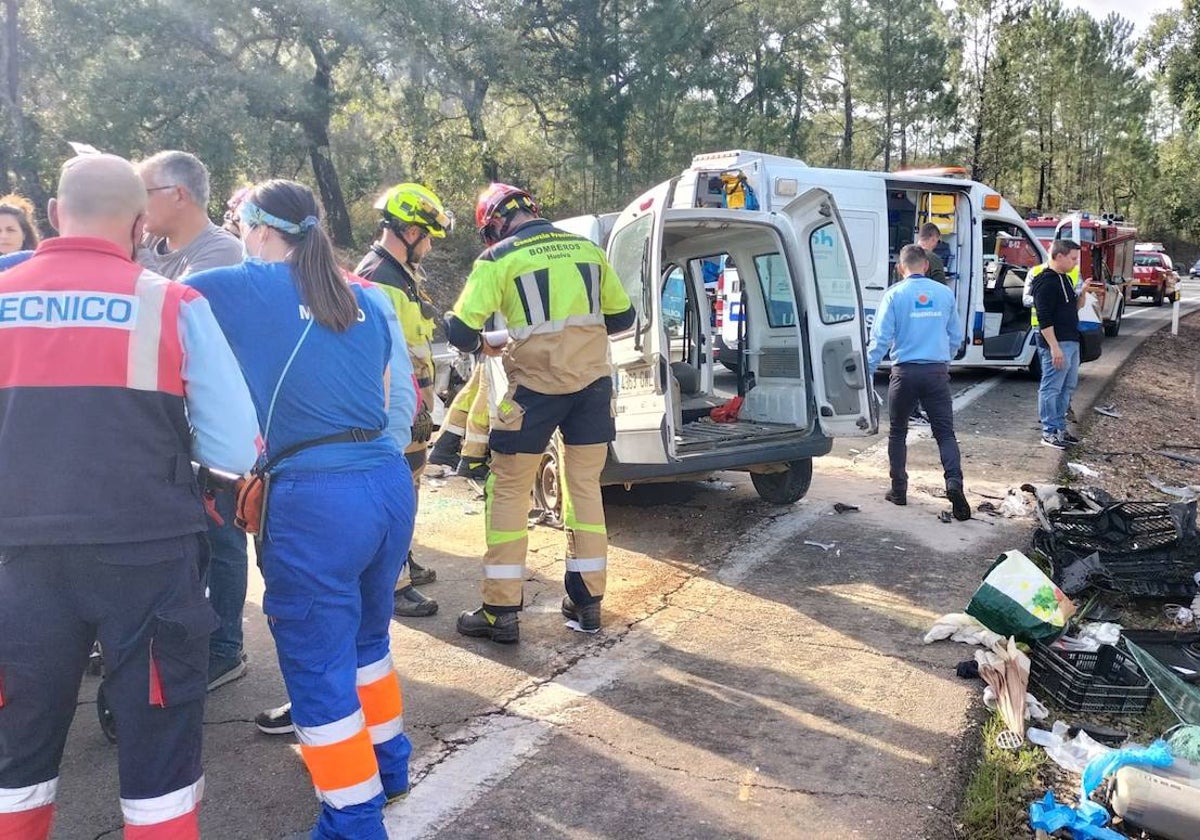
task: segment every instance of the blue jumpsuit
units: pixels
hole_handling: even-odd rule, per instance
[[[204,294],[243,368],[258,414],[268,456],[294,444],[353,429],[390,432],[370,440],[315,446],[284,460],[272,473],[260,559],[265,582],[264,609],[275,640],[301,751],[322,805],[313,838],[386,838],[381,815],[386,799],[407,791],[410,743],[404,733],[401,687],[390,657],[388,636],[393,588],[411,541],[415,511],[411,474],[403,455],[416,403],[407,351],[391,310],[379,290],[362,281],[351,283],[360,308],[359,322],[340,334],[315,323],[301,343],[300,337],[312,316],[302,303],[287,264],[249,260],[239,266],[201,272],[184,281]],[[390,366],[391,389],[385,396],[384,371]],[[294,357],[282,382],[280,377],[289,357]]]

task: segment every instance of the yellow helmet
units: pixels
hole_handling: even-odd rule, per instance
[[[442,238],[454,228],[454,215],[444,208],[442,202],[436,194],[425,186],[415,183],[401,183],[388,190],[376,201],[374,208],[382,213],[382,224],[390,226],[396,223],[417,226],[433,237]]]

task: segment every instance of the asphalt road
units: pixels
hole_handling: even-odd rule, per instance
[[[562,533],[540,528],[533,530],[521,644],[505,647],[459,637],[452,628],[457,612],[477,606],[482,503],[463,480],[426,480],[415,551],[440,579],[424,591],[442,604],[438,616],[393,623],[394,657],[405,681],[406,725],[414,743],[413,792],[386,813],[393,838],[439,837],[658,838],[951,838],[957,792],[970,761],[979,685],[955,679],[953,665],[971,652],[958,644],[921,645],[920,636],[938,615],[962,609],[989,563],[1002,550],[1027,544],[1030,522],[984,518],[943,525],[940,471],[928,432],[910,431],[910,506],[901,510],[882,501],[886,480],[885,436],[842,440],[818,463],[809,497],[788,509],[761,503],[745,475],[728,473],[709,481],[605,491],[611,549],[604,629],[594,637],[569,631],[560,617]],[[261,736],[252,725],[254,713],[283,700],[283,688],[261,610],[261,581],[253,571],[246,620],[250,675],[211,694],[206,717],[207,792],[201,818],[205,837],[228,839],[297,837],[310,826],[318,807],[292,738]],[[971,502],[1029,480],[1049,480],[1061,467],[1061,453],[1038,445],[1035,383],[1023,375],[956,372],[956,420]],[[62,769],[56,838],[119,837],[115,749],[104,740],[94,716],[95,677],[86,679]],[[1141,337],[1170,320],[1170,310],[1133,305],[1120,337],[1106,342],[1103,359],[1084,368],[1076,408],[1082,415]],[[1185,282],[1185,312],[1196,308],[1199,295]],[[858,504],[861,511],[837,515],[834,502]]]

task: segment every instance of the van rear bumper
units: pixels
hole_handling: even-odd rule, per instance
[[[799,440],[793,439],[783,442],[764,441],[741,447],[731,447],[722,451],[690,455],[682,459],[663,464],[623,464],[610,457],[601,474],[601,484],[615,484],[653,482],[725,470],[746,471],[753,468],[826,455],[832,450],[833,440],[821,434],[811,434]]]

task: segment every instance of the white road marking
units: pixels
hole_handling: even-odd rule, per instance
[[[757,531],[753,543],[743,543],[732,550],[718,572],[716,583],[706,578],[692,578],[678,591],[692,596],[687,610],[671,605],[644,620],[611,647],[581,659],[557,677],[510,702],[502,713],[483,716],[444,740],[450,746],[435,755],[423,754],[414,761],[410,773],[415,777],[429,770],[413,787],[408,797],[385,808],[384,821],[390,840],[408,840],[432,836],[514,772],[543,746],[583,699],[617,681],[627,670],[654,654],[685,624],[713,607],[723,595],[787,545],[795,541],[829,509],[824,506],[801,502]]]

